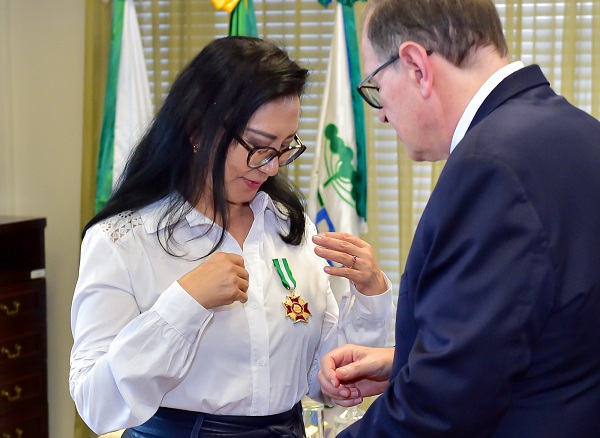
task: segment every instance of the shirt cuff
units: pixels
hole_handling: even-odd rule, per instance
[[[165,320],[165,322],[171,326],[191,343],[195,343],[199,332],[212,317],[213,312],[206,309],[182,288],[177,281],[174,281],[159,297],[153,306],[158,315]]]
[[[394,309],[392,291],[392,283],[384,272],[387,289],[384,293],[377,295],[369,296],[365,295],[358,291],[352,282],[350,282],[351,293],[356,297],[356,302],[353,310],[361,316],[367,319],[374,320],[386,320]]]

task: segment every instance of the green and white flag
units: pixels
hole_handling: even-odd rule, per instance
[[[113,0],[112,30],[105,97],[103,121],[98,162],[95,209],[96,213],[104,206],[121,174],[128,155],[143,133],[153,114],[149,85],[139,27],[133,0]]]
[[[308,212],[320,231],[342,231],[358,236],[361,231],[366,231],[366,175],[364,161],[364,112],[361,101],[353,98],[353,89],[351,67],[358,67],[358,59],[354,61],[349,57],[357,54],[353,9],[336,1],[335,21],[328,67],[317,137],[314,164],[315,173],[311,179],[308,201]],[[347,39],[354,41],[354,49],[349,51]],[[357,79],[361,76],[358,68]]]
[[[316,224],[319,231],[334,231],[345,232],[358,236],[362,232],[366,232],[366,172],[364,110],[362,100],[355,90],[360,78],[356,31],[352,1],[335,2],[335,19],[329,61],[317,134],[315,156],[313,167],[314,171],[307,201],[308,214]],[[339,299],[348,286],[346,281],[337,277],[332,277],[331,282],[334,295]]]

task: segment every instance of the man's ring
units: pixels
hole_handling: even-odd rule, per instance
[[[355,265],[357,258],[355,255],[353,256],[352,257],[352,264],[347,268],[352,269],[353,269],[354,264]]]

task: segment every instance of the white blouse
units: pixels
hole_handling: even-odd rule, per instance
[[[339,344],[348,342],[383,347],[393,331],[394,313],[390,281],[385,294],[366,297],[351,287],[341,300],[341,315],[323,268],[325,262],[315,255],[311,237],[317,232],[314,224],[307,219],[306,241],[298,246],[285,245],[278,233],[288,225],[266,193],[259,192],[251,205],[255,218],[242,249],[228,232],[219,251],[242,255],[249,277],[248,301],[206,310],[180,286],[177,280],[204,261],[193,260],[209,251],[219,231],[217,227],[204,236],[211,221],[194,209],[177,227],[174,236],[181,246],[172,249],[185,256],[175,257],[167,254],[157,239],[158,219],[165,203],[161,202],[135,213],[125,213],[95,225],[87,231],[82,244],[79,275],[72,304],[72,330],[74,341],[70,362],[70,392],[83,419],[98,434],[142,424],[161,406],[224,415],[269,415],[289,410],[306,394],[315,399],[322,399],[317,374],[321,357]],[[272,262],[276,258],[286,258],[297,283],[296,292],[309,306],[308,323],[291,321],[283,304],[288,294]]]

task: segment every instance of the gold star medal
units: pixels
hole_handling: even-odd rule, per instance
[[[308,317],[312,315],[308,308],[308,302],[304,301],[300,296],[295,295],[296,282],[289,266],[286,258],[272,260],[279,275],[283,285],[290,293],[286,296],[286,300],[282,303],[286,312],[286,316],[290,318],[295,324],[299,321],[306,323],[308,323]]]

